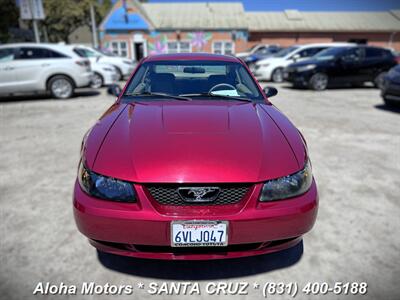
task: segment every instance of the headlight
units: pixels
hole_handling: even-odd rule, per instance
[[[264,67],[264,68],[269,66],[271,64],[265,63],[267,64],[260,64],[260,67]]]
[[[309,64],[311,65],[307,65],[300,67],[299,66],[296,70],[298,71],[296,72],[302,72],[314,69],[317,66],[314,64]]]
[[[123,202],[136,202],[135,192],[131,183],[124,181],[115,179],[111,177],[102,176],[91,171],[84,166],[82,162],[79,167],[78,178],[79,183],[82,189],[88,194],[97,198],[108,200]]]
[[[297,196],[302,194],[308,191],[312,183],[312,173],[311,166],[308,160],[304,168],[300,171],[294,174],[273,180],[267,181],[264,185],[260,197],[260,201],[269,201],[276,200],[285,199]]]

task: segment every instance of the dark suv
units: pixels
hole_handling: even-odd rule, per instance
[[[328,86],[339,85],[361,85],[367,82],[373,82],[376,87],[381,87],[383,78],[387,71],[397,63],[394,56],[390,50],[377,47],[363,46],[350,46],[330,48],[322,51],[310,59],[289,65],[284,72],[285,80],[291,82],[294,86],[301,87],[308,87],[315,90],[325,90]]]

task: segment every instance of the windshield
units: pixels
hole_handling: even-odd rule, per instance
[[[92,57],[96,57],[100,55],[91,50],[84,48],[74,48],[74,52],[78,54],[81,57],[86,57],[88,58]]]
[[[274,57],[284,57],[299,48],[298,46],[293,46],[283,49],[275,54]]]
[[[100,54],[113,57],[116,56],[115,54],[110,51],[106,49],[92,49],[94,50]]]
[[[333,47],[320,51],[322,52],[317,53],[313,58],[319,60],[329,60],[333,59],[338,56],[343,54],[349,47]]]
[[[252,52],[255,48],[259,46],[257,43],[256,45],[254,45],[246,50],[248,51],[246,52]]]
[[[254,100],[262,100],[263,97],[254,81],[246,69],[242,64],[234,62],[216,61],[210,61],[202,60],[200,61],[155,61],[144,63],[137,71],[129,83],[127,88],[123,96],[128,101],[133,98],[147,99],[168,100],[166,97],[159,97],[160,94],[186,97],[193,101],[196,97],[218,99],[222,99],[232,97]]]

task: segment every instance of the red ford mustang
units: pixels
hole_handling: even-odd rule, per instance
[[[74,192],[74,214],[78,228],[98,250],[116,254],[144,258],[167,259],[209,259],[232,258],[262,254],[281,250],[295,245],[301,241],[301,236],[312,228],[317,215],[318,197],[305,142],[300,133],[285,116],[267,100],[277,92],[272,88],[262,90],[243,63],[235,57],[205,54],[175,54],[153,56],[145,59],[140,63],[116,101],[85,136],[82,145],[80,166]]]

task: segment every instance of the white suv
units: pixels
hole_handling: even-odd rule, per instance
[[[79,52],[80,55],[85,57],[89,59],[93,63],[103,63],[115,66],[118,76],[117,80],[121,80],[125,77],[130,76],[137,64],[126,58],[120,57],[110,53],[105,54],[96,49],[89,47],[81,45],[74,45],[74,49]]]
[[[89,60],[85,58],[80,57],[70,49],[62,45],[49,44],[20,43],[22,44],[6,44],[0,46],[0,94],[5,94],[10,95],[24,93],[40,92],[49,91],[54,98],[63,99],[71,97],[74,93],[74,89],[77,88],[90,86],[92,78],[92,73]]]
[[[294,62],[303,60],[311,57],[323,50],[332,47],[340,47],[344,46],[355,45],[350,43],[322,43],[319,44],[295,45],[284,49],[275,54],[274,56],[259,60],[251,70],[255,76],[259,80],[271,80],[275,82],[281,82],[284,80],[283,73],[284,68],[290,64]]]

